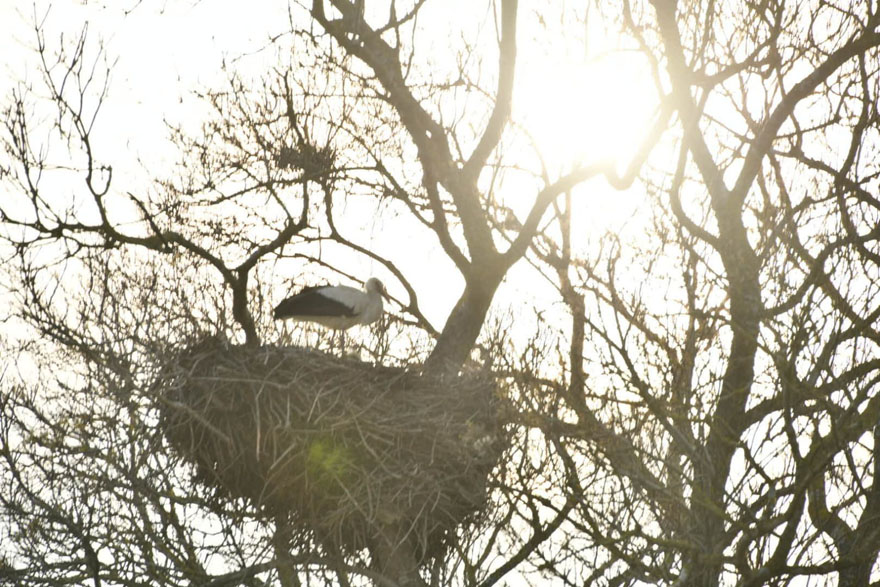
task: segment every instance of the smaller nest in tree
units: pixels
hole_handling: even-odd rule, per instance
[[[496,386],[486,376],[435,379],[402,369],[378,366],[296,347],[234,346],[217,339],[207,339],[187,349],[164,369],[157,384],[162,429],[175,450],[194,465],[198,480],[216,489],[219,497],[246,498],[273,515],[285,515],[295,530],[343,552],[353,552],[369,546],[377,539],[407,541],[420,559],[441,554],[454,527],[478,515],[487,504],[487,480],[507,442],[497,416]]]
[[[311,178],[325,175],[331,172],[335,165],[336,154],[331,147],[317,147],[305,141],[300,141],[298,145],[293,147],[283,145],[279,150],[276,161],[280,168],[292,168],[302,170],[304,175]]]

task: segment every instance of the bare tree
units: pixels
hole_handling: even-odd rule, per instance
[[[10,548],[0,561],[0,577],[21,584],[268,584],[335,583],[495,585],[515,572],[524,582],[573,584],[779,585],[835,577],[844,585],[876,582],[878,496],[874,489],[880,372],[880,200],[877,189],[879,13],[874,2],[840,3],[620,1],[582,7],[523,11],[516,0],[488,3],[495,36],[464,38],[449,61],[431,60],[422,21],[430,2],[388,3],[386,17],[358,1],[318,0],[290,4],[290,35],[275,40],[280,63],[257,84],[230,72],[228,85],[202,93],[214,114],[198,136],[172,128],[181,164],[144,193],[120,185],[96,144],[94,125],[106,96],[109,68],[84,35],[58,53],[49,48],[44,25],[36,26],[42,74],[40,92],[23,86],[7,99],[1,178],[11,194],[0,203],[15,310],[9,320],[33,330],[19,357],[33,357],[40,368],[7,377],[2,390],[0,532]],[[360,552],[336,552],[318,540],[293,536],[285,523],[244,499],[217,501],[163,438],[151,389],[163,361],[202,337],[219,333],[257,349],[278,340],[266,310],[277,291],[275,267],[286,266],[350,276],[351,254],[379,264],[394,280],[393,321],[371,358],[378,363],[419,366],[424,376],[448,380],[471,369],[476,345],[499,386],[510,444],[495,472],[487,509],[457,529],[442,555],[427,558],[377,542]],[[585,18],[598,19],[649,64],[661,101],[654,123],[621,173],[608,161],[587,162],[554,177],[537,153],[505,148],[525,135],[512,119],[520,28],[525,20],[545,22],[546,34],[581,35]],[[423,230],[426,247],[439,245],[465,283],[444,325],[436,329],[423,314],[416,288],[389,251],[376,251],[343,211],[358,202],[382,218],[383,230]],[[492,301],[512,266],[524,261],[558,296],[537,306],[530,340],[511,341],[503,318],[490,329]],[[584,246],[581,221],[591,206],[585,180],[600,176],[617,189],[644,188],[644,209],[627,227]],[[526,206],[515,210],[503,196],[513,190]],[[523,169],[535,172],[525,188],[516,181]],[[35,116],[48,102],[52,117]]]
[[[562,295],[573,300],[574,332],[585,331],[589,384],[564,395],[575,417],[567,440],[558,445],[583,494],[578,524],[611,563],[627,562],[618,580],[640,579],[689,585],[784,584],[800,576],[838,575],[841,584],[870,584],[879,546],[870,528],[874,519],[873,455],[877,417],[877,198],[870,188],[875,175],[878,16],[873,4],[792,6],[784,3],[691,4],[659,2],[623,4],[614,16],[655,66],[655,79],[679,119],[669,136],[679,153],[643,176],[653,197],[650,237],[635,247],[618,234],[594,258],[573,264],[565,247],[544,253],[544,259],[567,272],[560,280]],[[598,472],[582,473],[585,442],[592,466],[620,479],[621,496],[608,496],[605,482],[596,487]],[[571,382],[579,382],[579,346],[572,361]],[[588,311],[578,310],[579,292],[585,293]]]

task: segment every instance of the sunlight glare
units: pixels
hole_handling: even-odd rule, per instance
[[[636,54],[619,52],[586,61],[565,61],[548,67],[546,62],[525,65],[520,73],[516,102],[517,119],[531,136],[549,168],[567,167],[579,163],[587,164],[600,160],[612,160],[621,170],[636,153],[640,142],[648,132],[658,101],[647,67]]]

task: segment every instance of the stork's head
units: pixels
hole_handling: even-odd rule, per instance
[[[386,294],[384,286],[382,282],[378,278],[372,277],[366,281],[365,286],[365,291],[369,293],[377,293],[381,296],[385,296]]]

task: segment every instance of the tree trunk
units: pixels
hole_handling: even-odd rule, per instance
[[[374,568],[383,576],[391,580],[400,587],[428,587],[419,574],[419,565],[409,543],[406,539],[406,532],[392,526],[387,526],[381,529],[370,548]]]
[[[435,347],[425,364],[424,370],[425,374],[438,375],[456,374],[464,363],[479,335],[491,303],[503,276],[503,272],[486,272],[474,271],[467,280],[465,289],[449,316]]]

